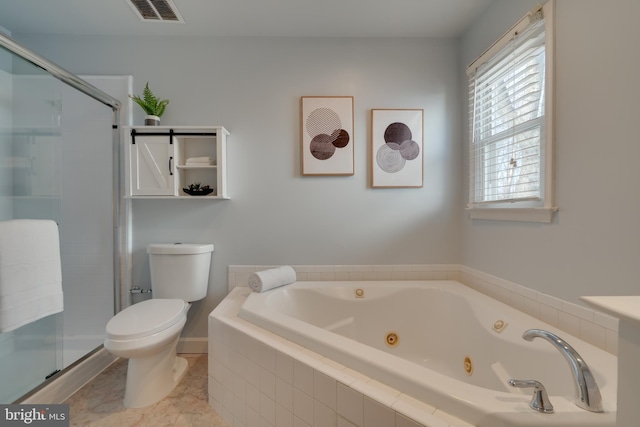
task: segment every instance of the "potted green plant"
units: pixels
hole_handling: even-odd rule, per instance
[[[156,97],[149,88],[149,83],[147,82],[141,97],[129,94],[129,97],[135,101],[145,112],[147,115],[145,118],[145,125],[156,126],[160,124],[160,119],[169,103],[169,100],[163,99],[162,100]]]

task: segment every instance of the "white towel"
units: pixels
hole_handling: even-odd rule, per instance
[[[251,289],[256,292],[263,292],[278,287],[290,284],[296,281],[296,274],[294,269],[288,265],[275,268],[269,269],[253,273],[249,276],[248,282]]]
[[[211,157],[190,157],[192,158],[187,158],[186,163],[187,164],[202,164],[209,165],[213,164],[213,158]]]
[[[8,332],[26,324],[63,310],[63,301],[59,237],[57,224],[50,220],[10,220],[0,222],[0,333]]]

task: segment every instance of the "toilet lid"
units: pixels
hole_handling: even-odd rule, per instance
[[[185,302],[180,299],[149,299],[126,308],[114,316],[106,325],[106,332],[108,337],[114,339],[133,339],[141,337],[148,336],[166,329],[181,320],[185,315]]]

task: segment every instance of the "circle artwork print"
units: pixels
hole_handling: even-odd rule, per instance
[[[309,148],[313,157],[319,160],[326,160],[332,157],[335,152],[336,148],[344,148],[350,143],[350,135],[343,127],[339,116],[336,112],[329,108],[317,108],[310,113],[306,119],[306,129],[308,134],[312,139]]]
[[[399,149],[398,150],[399,145],[394,143],[388,143],[381,146],[378,150],[376,157],[376,161],[379,167],[384,171],[388,173],[394,173],[398,172],[404,168],[406,161],[401,155]]]
[[[313,138],[319,134],[324,134],[331,135],[335,130],[339,130],[342,126],[338,114],[334,111],[328,108],[319,108],[312,111],[308,116],[306,122],[307,131],[310,137]]]
[[[320,134],[315,136],[312,140],[310,144],[310,150],[312,155],[316,158],[320,160],[325,160],[331,158],[335,152],[336,148],[332,143],[332,136],[325,134]]]
[[[385,130],[384,135],[384,139],[386,143],[394,143],[399,144],[404,141],[412,139],[412,135],[411,131],[407,125],[403,123],[396,122],[389,125]]]
[[[407,161],[416,159],[420,153],[420,147],[418,143],[412,140],[412,133],[409,127],[405,123],[394,122],[387,126],[384,132],[385,145],[380,146],[376,154],[376,163],[384,172],[391,173],[396,173],[402,170],[405,166]]]
[[[412,160],[418,157],[420,150],[419,146],[416,141],[410,140],[406,140],[401,143],[398,151],[400,152],[402,157],[406,160]]]

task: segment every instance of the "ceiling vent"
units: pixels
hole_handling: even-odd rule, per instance
[[[184,21],[172,0],[126,0],[136,14],[142,21],[153,22],[179,22],[183,23]]]

